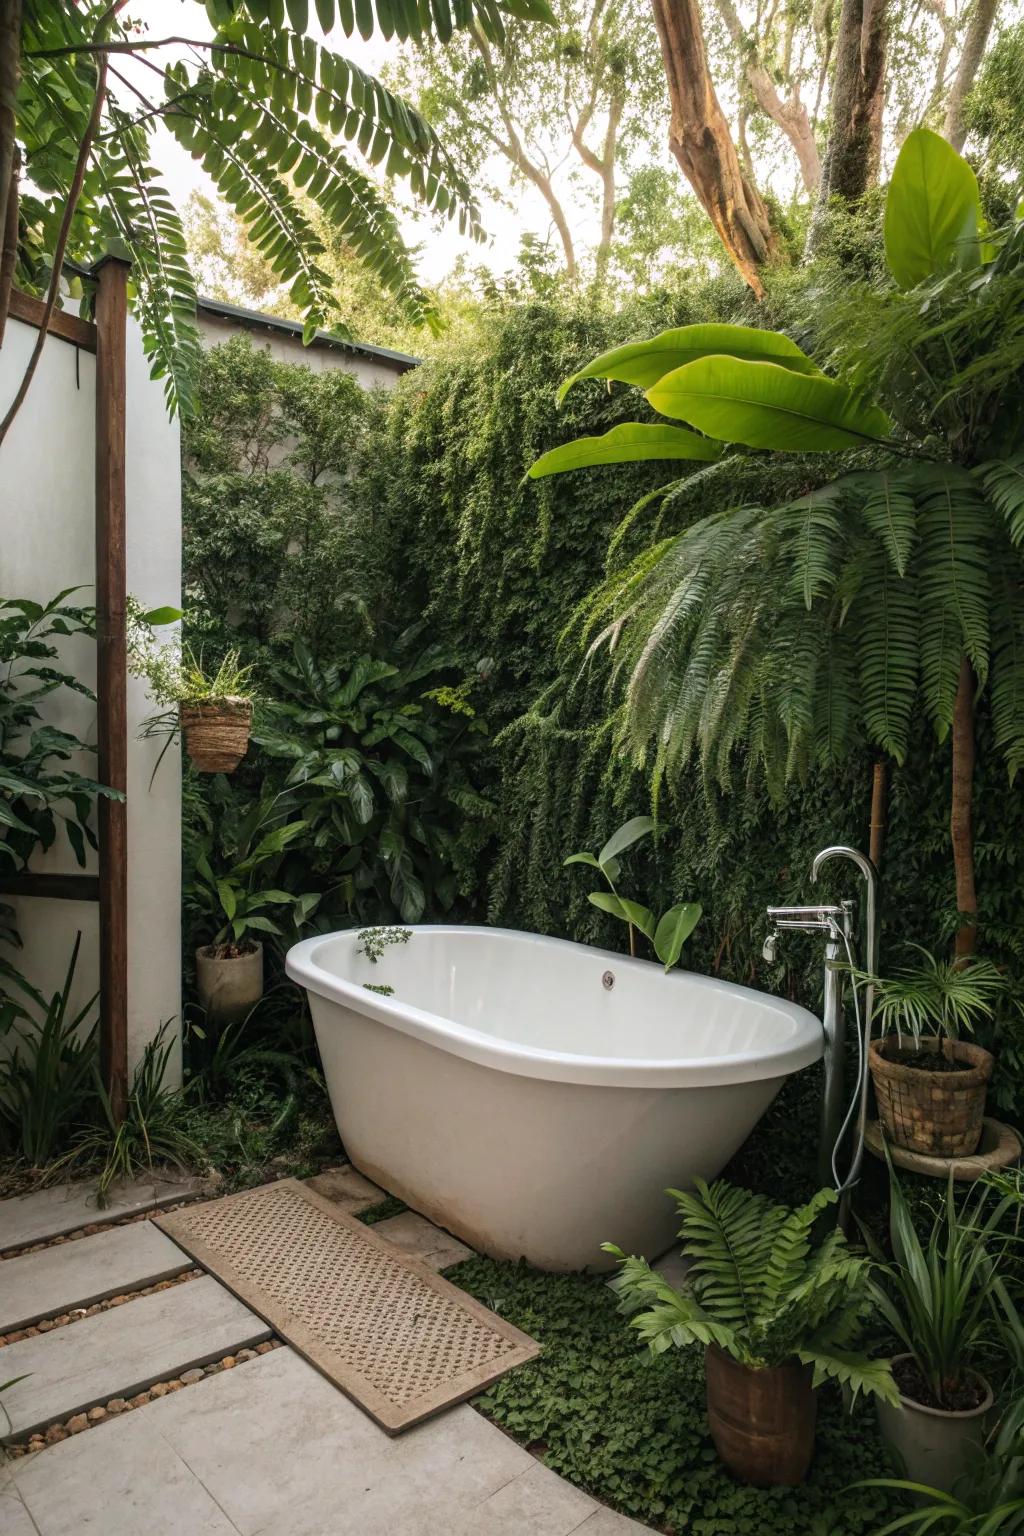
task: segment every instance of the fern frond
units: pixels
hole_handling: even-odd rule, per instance
[[[778,1306],[806,1272],[808,1256],[811,1250],[813,1226],[823,1211],[837,1200],[835,1190],[823,1188],[808,1202],[789,1213],[779,1228],[767,1257],[762,1294],[762,1304],[772,1311]]]
[[[857,506],[862,522],[880,541],[897,576],[904,577],[917,537],[917,520],[912,485],[908,477],[892,471],[881,471],[875,474],[847,477],[844,484],[851,499]]]
[[[802,1363],[812,1365],[814,1369],[813,1383],[816,1388],[831,1378],[849,1389],[854,1400],[859,1392],[879,1397],[883,1401],[899,1406],[899,1392],[893,1377],[890,1361],[882,1359],[873,1359],[860,1353],[833,1351],[816,1348],[813,1343],[798,1351],[798,1357]]]
[[[876,560],[866,571],[857,597],[855,630],[860,689],[860,707],[867,737],[901,764],[905,759],[909,744],[910,726],[917,695],[921,616],[919,612],[916,583],[898,573],[889,564]]]
[[[967,653],[982,684],[987,676],[989,657],[989,577],[992,531],[987,505],[976,481],[966,472],[950,466],[917,465],[915,475],[920,544],[915,561],[920,607],[920,658],[924,705],[942,738],[951,724],[961,657]]]
[[[989,461],[977,467],[974,472],[983,486],[986,495],[1004,521],[1012,543],[1016,546],[1024,545],[1024,451],[1007,458]]]
[[[1008,561],[997,561],[993,584],[993,630],[995,637],[991,670],[991,705],[995,742],[1005,759],[1011,784],[1024,763],[1024,589],[1019,572],[1014,573]]]

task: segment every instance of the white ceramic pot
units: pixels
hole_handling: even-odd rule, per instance
[[[991,1387],[978,1373],[972,1373],[985,1390],[984,1399],[976,1408],[964,1411],[947,1411],[928,1407],[902,1395],[898,1407],[876,1398],[878,1421],[883,1437],[895,1453],[908,1480],[949,1492],[977,1455],[981,1452],[994,1399]],[[904,1355],[896,1357],[894,1363],[910,1358]]]
[[[258,942],[250,952],[231,958],[219,958],[211,952],[212,946],[203,946],[196,950],[196,977],[198,1000],[211,1021],[221,1025],[234,1022],[246,1016],[263,995],[263,947]]]

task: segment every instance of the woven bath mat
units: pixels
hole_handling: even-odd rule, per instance
[[[296,1180],[285,1180],[155,1218],[161,1229],[223,1283],[390,1434],[395,1434],[480,1391],[511,1368],[537,1356],[539,1345],[479,1303]]]

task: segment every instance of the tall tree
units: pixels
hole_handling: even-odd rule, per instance
[[[671,104],[669,144],[683,172],[704,207],[729,256],[745,281],[759,297],[764,293],[759,270],[778,247],[766,204],[742,165],[710,73],[698,0],[652,0]]]
[[[949,91],[943,128],[944,135],[959,152],[963,147],[968,129],[964,110],[967,97],[977,76],[996,15],[999,0],[975,0],[970,13],[957,71]]]
[[[794,61],[795,36],[800,13],[796,7],[786,6],[780,18],[777,5],[769,7],[767,15],[760,4],[750,26],[745,25],[734,0],[716,0],[717,7],[731,42],[739,57],[742,77],[757,106],[784,134],[797,158],[804,188],[812,197],[817,190],[821,176],[821,164],[812,115],[802,96],[805,73],[821,78],[821,68],[807,71]],[[781,25],[782,34],[776,47],[775,27]],[[827,60],[828,51],[825,45],[821,50],[823,62]]]
[[[817,208],[823,210],[833,195],[855,203],[877,179],[880,161],[885,90],[885,74],[888,31],[888,0],[842,0],[837,38],[831,97],[829,135],[823,164]]]
[[[507,206],[514,206],[515,188],[531,184],[545,201],[569,274],[576,274],[583,256],[573,193],[595,198],[601,229],[595,252],[598,274],[606,270],[615,233],[616,209],[636,150],[649,151],[664,112],[665,94],[656,41],[644,0],[555,0],[556,29],[509,25],[501,47],[473,27],[446,49],[407,54],[387,78],[410,97],[462,161],[475,183]]]

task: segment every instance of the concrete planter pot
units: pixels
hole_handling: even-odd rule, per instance
[[[981,1138],[988,1082],[993,1071],[994,1059],[989,1052],[972,1042],[943,1040],[940,1049],[946,1058],[963,1064],[965,1071],[929,1071],[926,1066],[911,1066],[889,1059],[905,1047],[906,1036],[889,1036],[871,1043],[869,1054],[870,1066],[881,1121],[888,1139],[898,1146],[926,1156],[966,1157],[974,1154]],[[929,1051],[939,1052],[939,1040],[922,1040],[922,1059],[926,1064]]]
[[[897,1460],[909,1480],[949,1492],[982,1447],[994,1398],[989,1384],[978,1373],[972,1373],[984,1389],[986,1395],[977,1408],[964,1411],[946,1411],[925,1406],[901,1394],[899,1407],[876,1399],[878,1422],[883,1437],[896,1454]],[[904,1355],[896,1357],[894,1364],[911,1357]]]
[[[211,1021],[220,1024],[232,1023],[244,1018],[262,997],[264,986],[263,946],[257,942],[251,951],[235,957],[219,958],[213,951],[213,946],[203,946],[196,950],[196,975],[198,999]]]
[[[737,1362],[713,1344],[705,1352],[708,1421],[715,1447],[724,1464],[741,1480],[754,1486],[795,1485],[804,1481],[813,1457],[817,1407],[812,1368],[795,1362],[774,1368],[755,1370]]]

